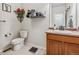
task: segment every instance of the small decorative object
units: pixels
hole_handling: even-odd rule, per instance
[[[70,16],[69,25],[70,28],[73,28],[73,25],[72,16]]]
[[[66,28],[63,26],[59,26],[59,30],[64,30]]]
[[[2,11],[11,12],[11,5],[10,5],[3,3],[2,4]]]
[[[13,12],[15,12],[19,21],[22,22],[24,18],[25,12],[25,10],[23,9],[18,8]]]
[[[53,29],[56,30],[56,25],[55,23]]]

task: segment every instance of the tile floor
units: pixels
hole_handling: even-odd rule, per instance
[[[37,46],[30,43],[27,44],[19,50],[14,51],[10,50],[1,54],[2,55],[45,55],[45,50],[41,48],[40,48]],[[38,49],[36,53],[33,53],[28,50],[33,46],[38,48]]]

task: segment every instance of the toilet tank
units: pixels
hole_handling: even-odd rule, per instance
[[[27,38],[27,31],[20,31],[20,37],[23,38]]]

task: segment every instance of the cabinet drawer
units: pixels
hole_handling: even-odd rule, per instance
[[[68,36],[64,35],[52,34],[47,34],[47,39],[60,41],[65,42],[74,43],[79,44],[79,38],[78,37]]]

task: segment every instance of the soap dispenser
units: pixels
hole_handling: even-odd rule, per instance
[[[53,29],[56,30],[56,25],[55,23]]]
[[[79,25],[77,30],[79,31]]]

